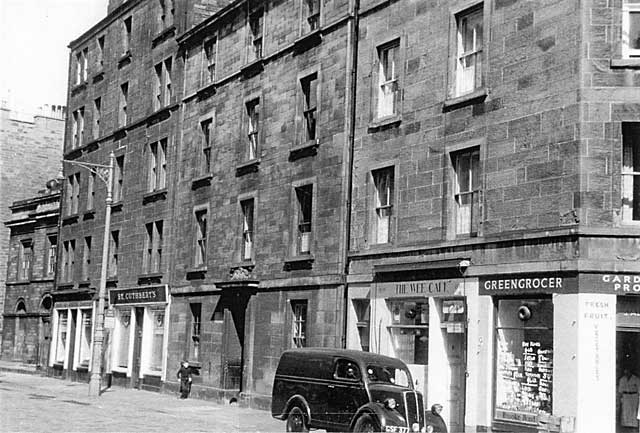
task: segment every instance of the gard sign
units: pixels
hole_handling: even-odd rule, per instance
[[[610,287],[616,292],[629,293],[633,293],[640,294],[640,275],[630,275],[608,274],[603,274],[602,277],[602,282],[605,283]]]

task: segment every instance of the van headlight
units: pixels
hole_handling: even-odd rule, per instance
[[[412,426],[412,432],[419,432],[420,430],[420,428],[419,423],[413,423]]]
[[[386,398],[384,402],[385,407],[392,410],[393,409],[395,409],[397,405],[396,400],[393,398]]]

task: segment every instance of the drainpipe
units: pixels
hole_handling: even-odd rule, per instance
[[[347,183],[343,185],[343,207],[345,214],[343,229],[343,259],[345,280],[344,284],[343,313],[342,347],[346,349],[348,327],[347,320],[349,307],[346,277],[349,273],[350,230],[351,220],[352,186],[352,181],[354,150],[356,107],[357,75],[359,32],[359,0],[351,0],[350,18],[347,23],[347,38],[346,81],[345,118],[346,144],[344,155],[343,182]]]

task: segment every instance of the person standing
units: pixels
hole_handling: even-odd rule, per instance
[[[618,383],[618,392],[620,400],[621,409],[620,416],[620,425],[624,427],[638,427],[639,394],[640,388],[640,378],[633,374],[629,368],[625,368],[623,374]]]
[[[183,361],[180,368],[177,373],[177,378],[180,379],[180,399],[184,399],[188,398],[191,388],[192,378],[192,374],[191,369],[187,361]]]
[[[432,433],[449,433],[445,422],[441,415],[443,407],[441,404],[435,404],[431,406],[431,411],[425,414],[425,426],[432,426]]]

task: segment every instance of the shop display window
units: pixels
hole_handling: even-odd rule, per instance
[[[120,368],[128,368],[128,361],[130,338],[131,310],[118,310],[118,330],[117,353],[117,366]]]
[[[537,424],[539,414],[552,414],[553,350],[553,304],[550,298],[543,299],[498,299],[497,345],[495,417],[500,420],[530,424]]]
[[[68,325],[68,310],[60,310],[58,313],[58,326],[57,339],[56,350],[55,363],[64,363],[65,356],[67,343]]]
[[[164,308],[160,310],[151,310],[151,314],[153,322],[153,330],[152,345],[150,369],[153,371],[162,371],[163,341],[164,343],[164,325],[165,313]]]
[[[81,320],[82,328],[81,326],[79,361],[79,367],[87,368],[89,364],[91,355],[92,327],[92,309],[83,309],[81,312]]]
[[[388,328],[394,350],[395,356],[399,358],[408,364],[413,364],[428,365],[428,353],[429,331],[428,327],[429,319],[429,309],[427,300],[392,300],[394,301],[386,301],[391,314],[391,324]]]

